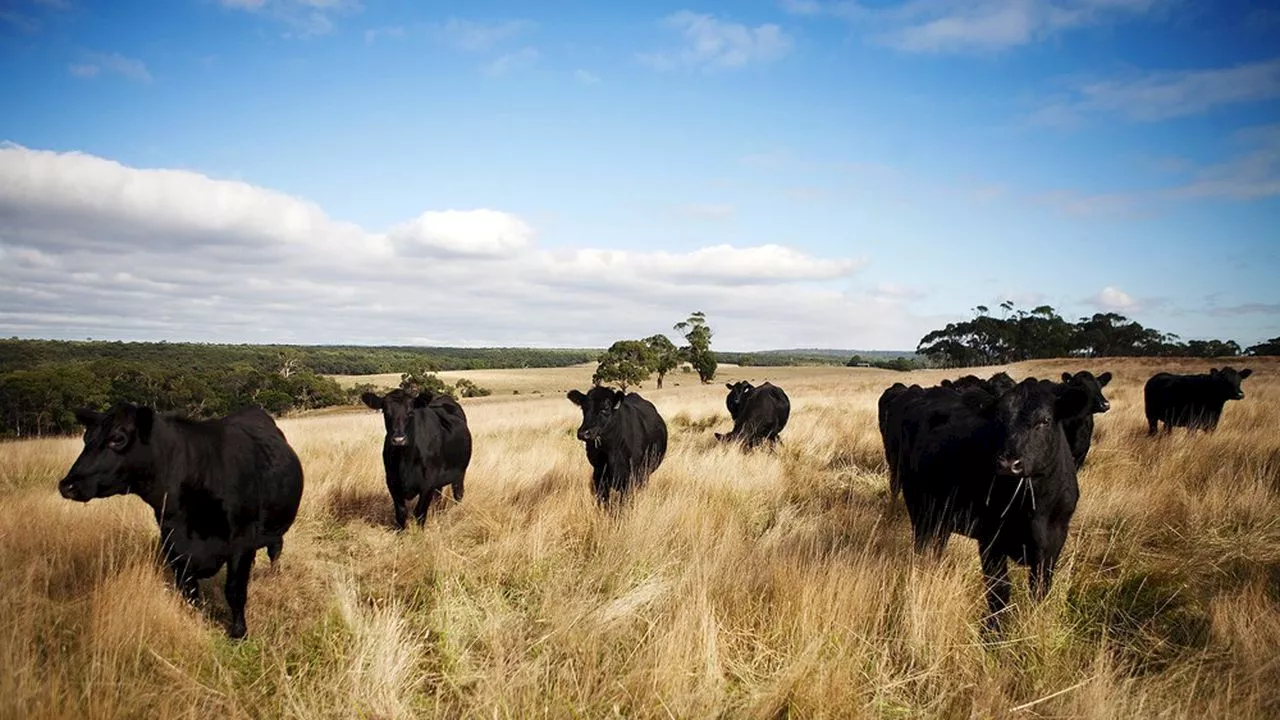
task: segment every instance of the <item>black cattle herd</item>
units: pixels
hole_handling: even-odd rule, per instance
[[[940,552],[954,532],[977,540],[987,592],[989,625],[996,625],[1010,599],[1007,560],[1028,566],[1031,596],[1039,598],[1048,592],[1079,495],[1076,475],[1087,459],[1093,432],[1093,415],[1110,409],[1103,393],[1111,374],[1063,373],[1060,382],[1027,378],[1018,383],[1003,371],[985,380],[971,375],[933,387],[895,383],[879,398],[878,417],[888,470],[891,501],[903,495],[918,552]],[[253,406],[217,419],[197,421],[119,401],[107,412],[82,409],[75,414],[85,429],[83,450],[57,488],[63,497],[81,502],[123,494],[136,494],[153,509],[160,532],[162,553],[182,594],[193,603],[199,598],[198,581],[227,566],[225,593],[230,610],[229,637],[244,637],[247,587],[257,551],[265,548],[273,565],[282,551],[284,536],[296,518],[303,492],[302,464],[269,414]],[[462,501],[473,440],[463,408],[449,396],[393,390],[383,396],[365,392],[362,402],[383,414],[385,429],[382,456],[397,527],[406,527],[408,502],[416,498],[413,517],[422,526],[433,499],[449,486],[455,501]],[[653,404],[639,395],[596,386],[585,393],[572,389],[566,397],[583,411],[577,434],[591,467],[591,489],[601,506],[642,486],[666,456],[667,425]],[[1149,434],[1178,427],[1214,430],[1226,401],[1245,397],[1240,384],[1252,371],[1226,367],[1198,375],[1156,374],[1143,389]],[[790,416],[790,402],[784,390],[771,384],[727,383],[732,430],[715,438],[753,448],[765,443],[774,448]]]

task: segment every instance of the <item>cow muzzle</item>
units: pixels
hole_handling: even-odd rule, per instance
[[[67,476],[58,483],[58,489],[61,496],[66,499],[81,502],[86,502],[91,498],[84,493],[80,482],[75,477]]]
[[[1245,398],[1245,393],[1242,392],[1244,391],[1240,391],[1235,394],[1235,399],[1237,400],[1241,400]]]
[[[1098,412],[1107,412],[1111,408],[1110,404],[1106,401],[1102,401],[1102,402],[1098,404]]]
[[[1026,470],[1023,461],[1019,458],[1012,458],[1001,455],[997,460],[997,467],[1000,474],[1015,477],[1021,477],[1025,476]]]
[[[407,444],[407,436],[403,435],[394,435],[390,437],[390,441],[393,446],[402,447]]]

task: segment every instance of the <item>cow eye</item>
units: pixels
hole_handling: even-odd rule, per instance
[[[1043,418],[1036,422],[1036,427],[1045,427],[1050,424],[1050,420],[1046,418]]]
[[[128,444],[128,437],[121,433],[116,433],[111,435],[108,441],[108,447],[113,450],[121,450]]]

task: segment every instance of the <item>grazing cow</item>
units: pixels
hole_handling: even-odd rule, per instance
[[[1033,597],[1040,598],[1050,589],[1052,578],[1078,498],[1076,470],[1061,420],[1079,415],[1091,400],[1082,388],[1026,379],[998,398],[977,391],[960,392],[935,389],[909,402],[903,420],[905,460],[900,481],[913,528],[918,553],[931,546],[940,552],[953,532],[977,539],[987,590],[989,621],[994,627],[1010,598],[1007,559],[1030,566],[1029,585]]]
[[[715,433],[716,439],[726,441],[742,441],[747,448],[752,448],[765,441],[774,446],[778,441],[778,436],[785,427],[789,418],[790,410],[789,398],[781,388],[766,382],[757,387],[746,381],[725,384],[729,391],[726,400],[726,405],[734,422],[734,428],[727,434]]]
[[[1094,424],[1093,414],[1104,413],[1111,408],[1102,390],[1112,379],[1111,372],[1105,372],[1095,378],[1089,371],[1081,371],[1073,375],[1068,372],[1063,372],[1062,381],[1064,385],[1072,385],[1082,388],[1089,394],[1090,400],[1089,406],[1077,417],[1064,420],[1063,427],[1071,449],[1071,453],[1077,469],[1082,468],[1091,446]]]
[[[387,486],[393,502],[396,526],[403,531],[407,518],[406,502],[417,496],[417,502],[413,511],[417,524],[422,527],[432,501],[441,494],[444,486],[451,486],[454,500],[459,503],[464,497],[464,480],[472,452],[472,438],[464,411],[453,398],[424,391],[415,396],[401,389],[396,389],[382,396],[367,391],[360,398],[368,407],[381,411],[386,431],[382,453]]]
[[[1224,405],[1229,400],[1239,400],[1245,397],[1240,383],[1252,374],[1252,369],[1235,370],[1228,365],[1221,369],[1213,368],[1208,374],[1179,375],[1163,372],[1152,376],[1144,386],[1145,413],[1149,426],[1148,435],[1156,435],[1159,421],[1165,423],[1165,432],[1171,432],[1174,426],[1186,427],[1191,430],[1213,431],[1219,423]]]
[[[245,611],[248,584],[257,549],[265,548],[273,565],[282,551],[283,537],[296,517],[303,489],[303,473],[299,459],[269,415],[258,407],[242,409],[220,419],[200,421],[156,413],[152,408],[117,402],[106,414],[86,409],[76,410],[76,419],[86,427],[83,450],[58,488],[63,497],[81,502],[123,494],[136,494],[153,509],[160,531],[162,552],[178,587],[190,603],[199,600],[198,580],[212,576],[226,563],[225,595],[232,614],[226,634],[236,639],[246,636]]]
[[[584,442],[587,456],[592,468],[592,488],[599,504],[607,504],[612,490],[625,498],[632,488],[642,486],[664,459],[668,440],[667,426],[653,404],[639,395],[597,386],[584,394],[575,389],[567,392],[567,398],[582,409],[583,419],[577,431],[577,438]]]

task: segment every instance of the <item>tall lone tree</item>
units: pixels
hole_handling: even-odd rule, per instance
[[[638,385],[648,378],[651,373],[652,361],[649,348],[642,340],[620,340],[612,344],[608,350],[599,357],[599,363],[592,379],[594,384],[615,384],[624,392],[630,387]]]
[[[713,333],[706,321],[703,311],[696,311],[686,320],[675,324],[674,329],[682,334],[688,344],[680,348],[680,352],[698,374],[701,382],[706,385],[714,378],[717,367],[715,356],[709,347]]]
[[[680,352],[665,334],[657,334],[646,338],[643,342],[649,349],[651,362],[650,369],[657,374],[657,388],[662,389],[665,375],[677,367],[680,360]]]

